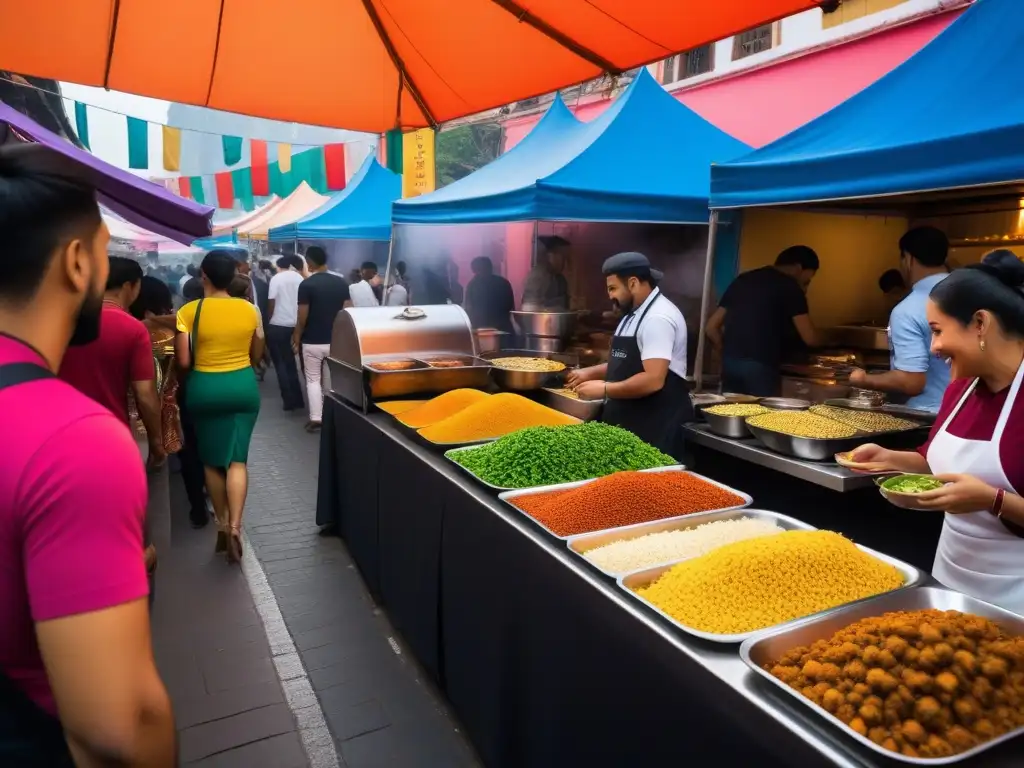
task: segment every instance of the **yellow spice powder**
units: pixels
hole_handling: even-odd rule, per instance
[[[518,395],[510,393],[500,393],[466,408],[455,415],[419,430],[419,434],[427,440],[437,443],[456,443],[497,438],[524,428],[539,426],[561,426],[579,423],[577,419]]]
[[[473,389],[456,389],[445,393],[428,401],[416,408],[400,413],[396,417],[399,421],[409,427],[418,429],[441,421],[476,403],[486,400],[492,396],[481,391]]]
[[[393,415],[406,412],[418,407],[429,401],[423,400],[394,400],[392,401],[380,402],[376,403],[377,407],[386,413]]]
[[[637,590],[638,594],[686,626],[713,634],[737,634],[758,630],[900,587],[903,583],[902,574],[895,568],[861,551],[850,541],[839,534],[827,531],[789,531],[722,546],[706,555],[677,564],[648,587]]]

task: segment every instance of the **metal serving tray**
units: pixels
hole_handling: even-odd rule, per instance
[[[967,751],[950,757],[929,759],[907,757],[885,749],[857,733],[829,713],[771,675],[762,667],[777,660],[793,648],[810,645],[818,640],[828,638],[853,622],[890,612],[929,609],[952,610],[979,615],[998,623],[1007,633],[1024,636],[1024,618],[993,605],[945,588],[929,586],[891,592],[765,631],[743,642],[740,649],[740,657],[759,676],[812,710],[859,743],[891,760],[918,765],[947,765],[967,760],[993,747],[1024,734],[1024,728],[1019,728]]]
[[[549,388],[544,387],[536,395],[537,401],[546,406],[584,421],[591,421],[598,418],[603,408],[603,400],[583,400],[567,397]]]
[[[816,530],[813,526],[791,517],[774,512],[743,507],[726,510],[701,513],[583,534],[568,537],[567,544],[569,550],[581,558],[591,567],[613,579],[629,574],[608,571],[600,567],[586,556],[586,552],[596,548],[621,541],[625,541],[656,533],[688,530],[712,522],[734,520],[745,518],[775,522],[784,530]],[[667,563],[651,564],[650,568],[663,566]],[[683,561],[675,560],[672,564]]]
[[[573,490],[601,478],[593,478],[581,481],[522,489],[501,493],[498,498],[519,514],[554,538],[564,541],[585,534],[559,535],[512,503],[515,498],[546,493]],[[752,503],[752,498],[748,495],[696,473],[687,471],[683,465],[673,465],[655,468],[640,471],[646,473],[675,472],[684,472],[743,498],[744,504],[719,510],[711,510],[666,518],[663,518],[661,522],[672,520],[691,519],[721,511],[745,508]],[[603,531],[626,530],[636,526],[626,526],[613,529],[598,529]],[[588,532],[592,534],[600,531]]]
[[[876,442],[886,447],[895,448],[904,445],[911,446],[918,437],[923,441],[927,434],[927,428],[923,427],[881,432],[869,432],[859,431],[849,438],[815,438],[799,437],[754,426],[747,423],[750,433],[768,448],[782,454],[810,461],[834,461],[835,454],[848,452],[867,442]]]
[[[617,580],[618,585],[628,595],[659,615],[678,629],[690,635],[706,640],[719,643],[739,643],[770,630],[780,630],[803,622],[811,618],[828,616],[844,606],[837,606],[805,617],[801,617],[776,625],[749,632],[732,634],[717,634],[705,632],[681,623],[637,594],[636,589],[646,587],[679,562],[686,561],[679,561],[620,576]],[[909,564],[861,545],[855,544],[860,550],[898,569],[904,577],[904,585],[886,594],[891,594],[917,586],[924,578],[921,571]],[[847,606],[856,606],[868,601],[875,600],[877,595],[845,604]]]
[[[422,351],[398,355],[365,356],[362,363],[365,390],[370,400],[387,399],[421,393],[442,393],[452,389],[465,388],[486,389],[489,383],[490,364],[481,358],[439,350],[426,352]],[[432,358],[461,359],[474,362],[470,365],[451,368],[433,368],[421,361]],[[414,368],[392,371],[382,371],[371,368],[372,364],[395,360],[411,360],[417,364]]]
[[[443,454],[445,459],[452,463],[456,468],[470,477],[482,485],[499,492],[515,490],[513,489],[494,485],[483,480],[467,468],[458,463],[452,458],[452,454],[455,454],[459,452],[477,449],[482,446],[471,445],[467,446],[449,449]]]
[[[746,422],[746,416],[727,416],[708,412],[707,407],[699,409],[701,415],[708,425],[710,431],[720,436],[732,439],[741,439],[750,437],[751,433]]]

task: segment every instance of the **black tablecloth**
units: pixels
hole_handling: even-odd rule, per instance
[[[325,405],[318,523],[336,522],[368,584],[414,653],[447,697],[485,763],[492,768],[535,766],[638,766],[723,764],[739,766],[830,765],[816,749],[766,716],[655,629],[657,619],[642,621],[623,607],[625,599],[611,583],[582,574],[565,548],[503,507],[485,488],[465,478],[433,451],[415,443],[383,416],[368,417],[330,398]]]

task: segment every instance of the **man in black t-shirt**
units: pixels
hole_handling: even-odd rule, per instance
[[[721,353],[723,391],[760,396],[777,396],[781,390],[781,363],[801,344],[811,348],[820,344],[819,336],[809,318],[806,290],[819,267],[818,255],[808,246],[796,245],[782,251],[774,264],[741,274],[729,285],[707,327],[707,337]]]
[[[348,283],[344,278],[327,270],[327,259],[325,251],[320,246],[312,246],[306,251],[305,258],[311,275],[298,286],[298,315],[291,346],[297,354],[301,351],[304,367],[309,415],[306,430],[312,432],[320,428],[323,408],[323,388],[322,384],[324,361],[329,353],[333,325],[337,313],[346,307],[352,307]]]

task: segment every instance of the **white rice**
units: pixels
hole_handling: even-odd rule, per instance
[[[654,533],[597,547],[584,553],[585,557],[603,570],[618,575],[662,564],[701,556],[721,546],[748,539],[780,533],[784,530],[774,522],[745,517],[736,519],[711,522],[689,529]]]

